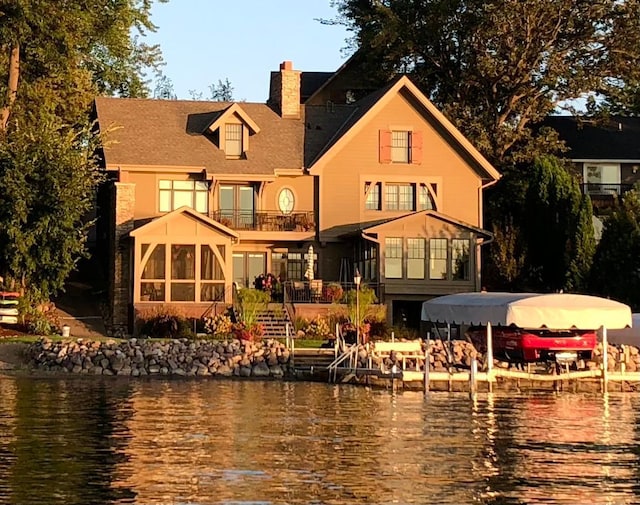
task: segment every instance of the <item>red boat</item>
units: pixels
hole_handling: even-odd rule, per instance
[[[525,329],[499,326],[492,328],[492,342],[494,356],[505,361],[520,362],[542,362],[546,361],[575,362],[580,359],[588,360],[592,357],[592,353],[597,343],[597,336],[594,330],[565,330]],[[470,327],[467,335],[476,348],[481,352],[486,352],[486,327]]]

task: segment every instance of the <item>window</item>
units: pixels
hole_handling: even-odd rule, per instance
[[[412,279],[424,279],[425,275],[425,239],[421,238],[407,238],[407,278]]]
[[[223,224],[238,229],[252,229],[254,226],[254,218],[255,192],[253,186],[227,185],[221,185],[219,191],[219,199],[220,219]]]
[[[295,253],[289,252],[287,256],[287,279],[292,280],[303,280],[303,264],[302,253]]]
[[[410,184],[385,184],[385,206],[386,210],[407,210],[411,211],[415,209],[414,202],[415,202],[414,193],[414,185]]]
[[[452,251],[451,264],[452,280],[470,280],[470,269],[469,240],[465,239],[452,239]]]
[[[208,195],[209,187],[207,181],[195,181],[189,180],[185,181],[159,180],[159,212],[169,212],[183,206],[187,206],[194,209],[199,212],[204,213],[208,213]]]
[[[391,160],[395,163],[409,163],[410,159],[410,144],[411,132],[407,131],[392,131],[392,137]]]
[[[142,272],[141,295],[143,301],[165,301],[165,244],[157,244],[153,250],[145,264]],[[142,244],[141,253],[143,258],[147,254],[150,244]]]
[[[171,301],[195,301],[195,245],[171,245]]]
[[[380,163],[401,163],[420,164],[422,161],[422,133],[418,131],[402,130],[380,130],[379,135],[379,155]]]
[[[426,184],[420,184],[418,194],[418,210],[436,210],[435,202],[432,195],[429,190]]]
[[[221,263],[218,260],[211,246],[207,245],[201,245],[200,297],[200,301],[217,301],[224,300],[224,292],[225,288],[224,281],[224,274]],[[225,258],[225,247],[221,245],[217,247],[221,258]]]
[[[402,238],[385,238],[385,277],[388,279],[402,278],[402,269],[403,249]]]
[[[176,302],[211,301],[224,300],[225,290],[225,279],[223,263],[225,256],[225,246],[221,245],[169,244],[157,244],[142,267],[140,290],[141,301],[164,301],[168,300]],[[150,245],[142,243],[141,252],[143,258],[147,255]],[[200,266],[198,272],[196,260],[196,253],[200,253]],[[218,248],[219,257],[215,254],[214,248]],[[169,286],[168,291],[164,286]],[[170,257],[169,263],[166,257]],[[221,258],[222,262],[217,259]]]
[[[227,158],[240,158],[243,153],[243,124],[225,124],[225,152]]]
[[[365,280],[375,281],[378,276],[378,261],[377,263],[378,252],[377,245],[372,245],[365,248],[364,251],[364,262],[362,274]]]
[[[380,210],[380,191],[381,183],[377,182],[372,184],[371,182],[365,182],[365,193],[366,197],[365,208],[367,210]]]
[[[616,164],[600,164],[598,165],[585,165],[584,172],[584,180],[586,184],[588,194],[615,194],[620,192],[620,166]]]
[[[284,214],[289,214],[293,211],[295,202],[294,195],[291,189],[287,188],[282,188],[278,196],[278,204],[280,211]]]
[[[447,279],[447,239],[430,239],[429,244],[429,279]]]
[[[266,253],[258,252],[233,252],[233,278],[235,283],[239,286],[253,288],[256,277],[262,274],[266,273]]]

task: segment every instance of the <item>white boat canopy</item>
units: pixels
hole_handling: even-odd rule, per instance
[[[423,303],[421,320],[437,323],[480,325],[506,326],[513,325],[527,329],[545,328],[550,329],[571,329],[594,330],[603,326],[608,329],[621,329],[632,325],[631,309],[628,305],[608,299],[587,295],[572,294],[506,293],[473,292],[448,295],[435,298]]]

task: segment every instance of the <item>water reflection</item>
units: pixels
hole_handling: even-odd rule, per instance
[[[125,381],[88,378],[43,379],[0,377],[0,504],[213,504],[242,503],[289,504],[451,503],[512,504],[527,503],[631,503],[638,491],[638,398],[631,394],[587,395],[550,393],[512,397],[497,393],[481,394],[471,401],[466,394],[433,393],[425,400],[420,392],[395,393],[355,387],[305,383],[220,381]]]

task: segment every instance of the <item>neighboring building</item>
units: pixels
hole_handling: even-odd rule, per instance
[[[482,227],[482,189],[498,180],[499,174],[405,75],[355,102],[362,89],[353,92],[348,63],[341,67],[345,74],[301,73],[285,62],[272,74],[268,104],[97,98],[95,104],[98,126],[109,140],[102,154],[108,180],[99,193],[98,240],[109,282],[110,325],[130,327],[139,312],[161,304],[174,304],[190,315],[200,316],[217,304],[230,304],[235,286],[252,286],[257,275],[270,273],[290,283],[287,289],[305,288],[305,273],[312,264],[315,287],[335,281],[350,286],[357,267],[365,283],[374,288],[396,322],[401,314],[412,313],[418,321],[421,301],[436,295],[480,289],[480,246],[492,238]]]
[[[564,155],[572,161],[582,182],[582,191],[591,197],[596,212],[604,212],[617,202],[624,193],[632,188],[633,184],[640,180],[640,118],[611,116],[606,123],[573,116],[548,116],[543,124],[556,130],[569,149]]]

